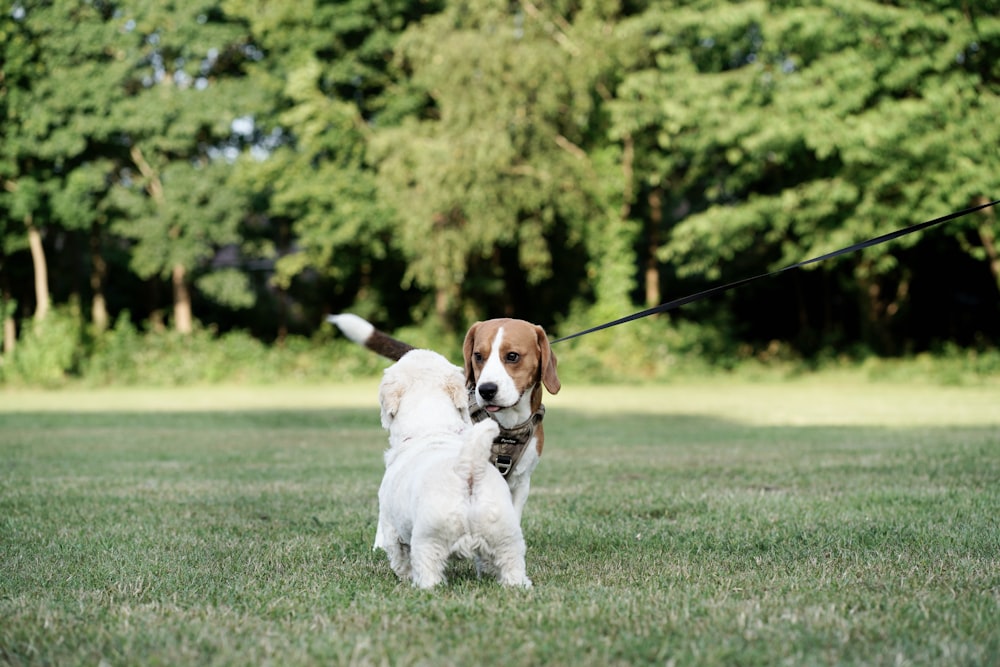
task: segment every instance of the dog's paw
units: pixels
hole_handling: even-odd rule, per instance
[[[494,440],[499,434],[500,427],[498,423],[492,419],[486,419],[474,425],[476,435],[485,439]]]
[[[516,573],[509,572],[499,574],[497,578],[498,582],[503,586],[507,587],[529,589],[533,587],[532,581],[523,573]]]
[[[426,575],[418,576],[415,572],[412,577],[412,586],[422,590],[430,590],[445,582],[444,576]]]

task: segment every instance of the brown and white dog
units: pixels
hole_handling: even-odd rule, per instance
[[[491,452],[491,461],[500,471],[509,486],[515,511],[519,520],[529,493],[531,475],[537,465],[544,446],[542,388],[554,395],[561,387],[556,368],[557,360],[543,328],[523,320],[504,318],[477,322],[468,330],[463,346],[464,368],[467,387],[470,393],[470,417],[475,422],[491,417],[501,427]],[[389,359],[396,360],[415,348],[376,329],[371,323],[353,314],[339,314],[328,317],[348,338]]]

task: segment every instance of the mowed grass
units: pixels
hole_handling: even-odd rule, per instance
[[[0,663],[107,665],[551,665],[722,664],[995,665],[1000,659],[1000,387],[952,387],[882,384],[820,377],[781,383],[709,382],[652,387],[568,387],[547,401],[547,444],[524,516],[532,591],[507,590],[477,576],[466,562],[449,567],[450,583],[430,593],[397,582],[381,552],[372,552],[385,435],[379,424],[374,382],[325,388],[209,389],[0,393]]]

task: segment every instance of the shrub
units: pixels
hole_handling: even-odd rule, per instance
[[[627,377],[637,380],[658,381],[667,380],[679,374],[731,368],[739,361],[736,353],[717,329],[666,315],[659,315],[634,321],[558,344],[553,348],[560,360],[560,374],[567,379],[586,382],[603,382],[620,380]],[[587,313],[587,317],[572,316],[559,326],[560,333],[569,334],[586,329],[596,321],[603,321]]]
[[[189,336],[166,330],[140,331],[123,312],[107,332],[90,336],[77,308],[69,306],[53,310],[43,323],[27,323],[15,351],[0,364],[0,383],[46,387],[60,386],[76,376],[89,385],[156,386],[233,383],[262,384],[340,382],[356,378],[377,376],[390,362],[343,338],[332,326],[323,326],[311,337],[292,336],[269,345],[240,330],[221,334],[209,328],[198,328]],[[716,373],[734,374],[748,380],[788,377],[812,370],[832,370],[859,373],[878,381],[922,381],[940,384],[974,384],[992,381],[1000,371],[1000,351],[984,343],[974,350],[952,346],[900,359],[884,358],[860,349],[852,354],[821,354],[809,359],[798,358],[788,347],[775,342],[762,349],[735,346],[719,328],[665,315],[635,321],[556,345],[553,349],[560,360],[559,371],[564,383],[637,382],[683,381],[688,378]],[[460,364],[462,336],[424,328],[406,328],[393,334],[419,347],[430,347]],[[558,333],[565,334],[582,330],[602,320],[600,313],[581,311],[560,324]]]
[[[140,332],[131,322],[127,314],[122,314],[111,329],[96,339],[82,367],[84,382],[97,385],[120,385],[175,386],[191,384],[246,383],[255,384],[291,382],[329,382],[378,374],[389,362],[324,329],[311,338],[292,336],[279,343],[267,344],[242,331],[233,331],[221,334],[207,328],[198,328],[187,336],[171,331]]]
[[[83,376],[90,382],[98,384],[137,384],[140,375],[136,361],[140,351],[145,343],[144,336],[132,323],[128,311],[122,311],[113,326],[96,339],[90,354],[83,365]]]
[[[79,311],[74,305],[51,309],[44,321],[26,321],[16,347],[3,367],[3,380],[12,383],[49,387],[61,386],[70,374],[77,372],[85,349],[85,337]]]

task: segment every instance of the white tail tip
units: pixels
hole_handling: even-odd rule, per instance
[[[330,323],[336,325],[347,338],[363,346],[375,330],[374,326],[366,320],[356,315],[348,313],[330,315],[325,319]]]

